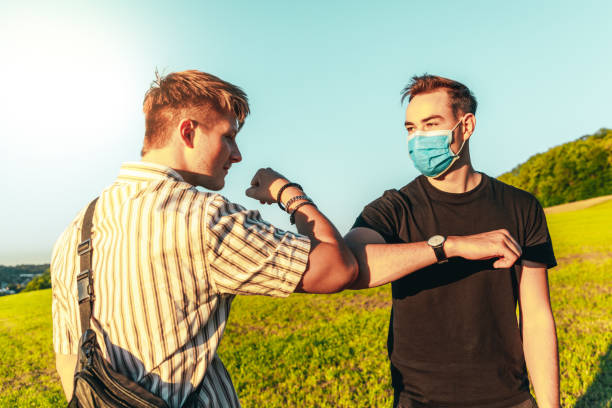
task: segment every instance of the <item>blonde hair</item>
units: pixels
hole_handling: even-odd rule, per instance
[[[156,78],[145,95],[143,106],[143,111],[145,115],[145,136],[141,155],[145,154],[150,150],[163,147],[167,144],[170,134],[168,130],[178,118],[177,114],[191,108],[197,108],[201,110],[234,114],[241,128],[250,111],[247,96],[242,89],[213,75],[195,70],[188,70],[162,76],[156,71]]]

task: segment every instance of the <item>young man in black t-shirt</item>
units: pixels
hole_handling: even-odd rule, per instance
[[[559,407],[558,355],[555,325],[550,305],[547,270],[556,264],[543,210],[532,195],[475,171],[471,165],[468,141],[475,128],[476,101],[468,88],[458,82],[435,76],[425,75],[414,79],[404,90],[404,97],[409,99],[405,122],[411,159],[422,175],[400,189],[386,191],[383,196],[366,206],[345,238],[359,261],[360,275],[353,288],[374,287],[391,281],[393,302],[388,340],[395,407],[441,407],[508,408],[537,406],[529,394],[528,367],[540,408]],[[515,314],[518,302],[520,313],[520,324]]]

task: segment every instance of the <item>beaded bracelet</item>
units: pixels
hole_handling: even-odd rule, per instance
[[[315,203],[313,202],[309,200],[310,201],[305,201],[298,204],[292,212],[290,216],[290,221],[291,225],[294,225],[295,223],[295,215],[298,209],[306,205],[313,205],[316,209],[317,207]]]
[[[276,199],[278,204],[281,209],[281,210],[286,211],[286,207],[282,205],[281,198],[282,194],[285,189],[291,187],[295,187],[303,191],[302,187],[298,184],[297,183],[289,182],[279,189]]]
[[[287,212],[290,212],[291,210],[291,205],[297,201],[302,200],[312,201],[308,196],[304,195],[299,195],[295,196],[289,200],[287,202],[285,205]]]

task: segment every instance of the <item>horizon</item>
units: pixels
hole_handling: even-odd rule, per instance
[[[366,2],[287,4],[276,0],[259,5],[244,1],[222,4],[144,2],[89,4],[66,1],[50,4],[39,0],[0,5],[0,41],[4,56],[0,71],[6,82],[0,117],[5,158],[1,163],[3,200],[0,245],[0,265],[49,263],[54,242],[80,209],[115,179],[121,162],[138,160],[144,131],[141,103],[157,68],[165,73],[198,68],[244,88],[251,103],[251,113],[237,139],[244,160],[232,167],[221,194],[240,204],[260,211],[264,219],[283,229],[293,230],[286,215],[273,206],[263,206],[243,194],[257,168],[271,167],[301,185],[344,235],[364,206],[390,188],[400,188],[418,175],[408,156],[400,92],[412,76],[427,73],[449,77],[467,85],[478,99],[477,126],[469,148],[474,168],[496,178],[536,154],[612,126],[608,100],[612,90],[612,56],[601,51],[609,48],[612,28],[605,19],[612,13],[612,3],[597,0],[585,5],[554,1],[464,5],[445,0],[433,6],[426,1],[394,2],[379,7]]]

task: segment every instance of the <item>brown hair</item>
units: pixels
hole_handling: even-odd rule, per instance
[[[428,93],[444,87],[448,92],[451,102],[451,107],[454,113],[457,117],[459,112],[476,114],[477,102],[473,94],[465,85],[453,80],[438,76],[425,74],[421,76],[413,76],[410,83],[402,90],[402,103],[407,97],[409,102],[418,94]]]
[[[250,111],[247,96],[242,89],[213,75],[195,70],[189,70],[161,76],[156,70],[156,78],[151,85],[150,89],[146,92],[143,104],[143,111],[145,115],[145,135],[143,147],[141,154],[146,154],[149,150],[165,146],[169,139],[168,129],[178,117],[178,113],[193,108],[203,109],[209,112],[214,111],[234,114],[241,128]]]

